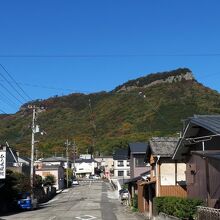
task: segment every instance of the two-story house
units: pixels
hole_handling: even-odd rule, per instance
[[[113,162],[114,174],[114,178],[117,179],[121,186],[122,185],[123,185],[125,181],[126,180],[130,178],[130,163],[128,159],[128,154],[127,149],[116,149],[114,154],[113,155]]]
[[[64,178],[65,172],[64,167],[66,162],[66,158],[60,157],[51,157],[47,158],[44,158],[37,161],[36,160],[34,164],[35,166],[35,174],[40,175],[43,179],[47,176],[49,175],[53,175],[55,178],[55,183],[54,187],[58,190],[63,189],[64,187]],[[67,167],[67,164],[66,165]]]
[[[185,126],[183,130],[183,134],[178,143],[173,156],[173,160],[181,160],[187,163],[186,175],[187,189],[187,193],[188,197],[193,198],[200,198],[205,202],[207,206],[211,207],[220,208],[220,200],[219,202],[220,194],[220,129],[220,115],[195,115],[194,117],[188,118],[185,122]]]
[[[126,184],[128,184],[128,188],[130,196],[130,203],[135,194],[137,194],[138,187],[137,186],[137,181],[141,179],[141,174],[146,173],[149,169],[150,168],[146,167],[145,158],[146,151],[148,147],[148,143],[140,142],[137,142],[133,143],[129,143],[128,148],[128,156],[130,163],[130,179],[126,181]]]
[[[90,175],[94,175],[95,171],[95,169],[98,165],[98,163],[95,159],[90,157],[90,159],[86,158],[88,159],[80,158],[75,160],[75,174],[76,176],[81,178],[86,177],[87,179]]]

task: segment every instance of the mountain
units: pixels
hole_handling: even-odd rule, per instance
[[[24,155],[30,155],[31,131],[30,126],[32,118],[32,111],[27,106],[33,104],[47,107],[37,114],[37,122],[47,135],[36,135],[38,156],[60,153],[65,153],[64,143],[67,138],[71,141],[76,143],[79,152],[84,153],[88,150],[88,146],[95,145],[94,151],[104,154],[112,154],[113,150],[118,147],[126,146],[128,142],[137,141],[146,141],[153,136],[167,136],[165,135],[177,136],[182,127],[181,120],[186,118],[195,114],[220,114],[220,93],[204,86],[196,81],[191,71],[186,68],[182,68],[172,71],[152,74],[133,80],[129,81],[109,92],[102,92],[90,94],[84,94],[76,93],[60,97],[54,97],[44,100],[39,100],[23,105],[17,113],[12,115],[1,115],[0,126],[0,139],[2,144],[7,141]]]

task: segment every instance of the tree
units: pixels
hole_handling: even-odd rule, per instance
[[[55,184],[55,176],[51,174],[50,174],[46,176],[43,181],[44,186],[49,186],[47,185],[51,186]]]
[[[42,177],[39,175],[35,175],[34,180],[34,187],[38,188],[42,186],[43,182]]]

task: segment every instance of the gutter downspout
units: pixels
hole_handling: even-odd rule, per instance
[[[160,196],[159,195],[159,175],[158,164],[160,157],[160,155],[157,155],[156,168],[156,197]]]

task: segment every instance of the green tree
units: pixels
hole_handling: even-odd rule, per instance
[[[47,185],[51,186],[55,184],[55,180],[56,180],[54,175],[50,174],[46,176],[43,180],[43,184],[46,186],[49,186]]]
[[[35,175],[34,182],[34,187],[38,188],[42,186],[43,182],[43,180],[41,176],[39,175]]]

